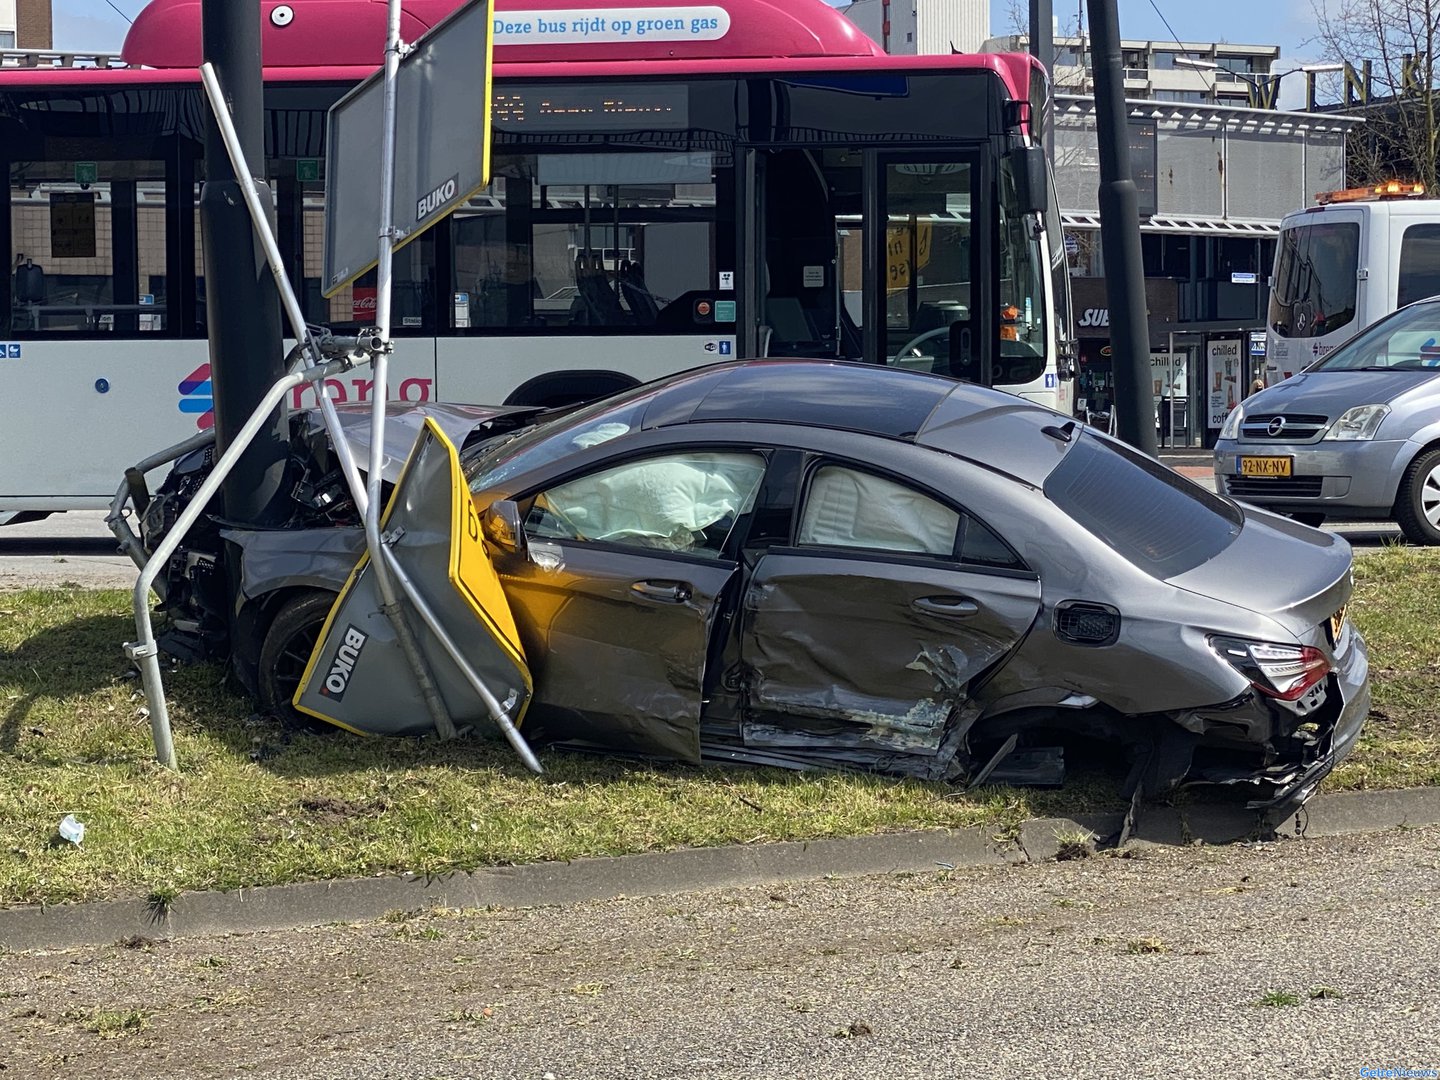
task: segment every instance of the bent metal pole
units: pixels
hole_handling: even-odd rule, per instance
[[[158,574],[168,565],[173,554],[229,476],[251,442],[266,426],[273,411],[279,408],[291,389],[341,371],[350,366],[348,361],[337,361],[285,376],[273,384],[221,455],[214,467],[141,571],[132,594],[138,641],[125,644],[125,655],[139,666],[144,687],[157,760],[167,768],[176,769],[177,764],[149,605],[149,595]]]

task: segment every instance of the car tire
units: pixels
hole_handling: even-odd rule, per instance
[[[1292,519],[1301,524],[1316,528],[1324,524],[1326,517],[1325,513],[1317,512],[1298,512],[1290,515]]]
[[[1423,545],[1440,545],[1440,447],[1420,454],[1409,465],[1400,484],[1394,510],[1395,519],[1407,539],[1413,543]]]
[[[299,711],[293,706],[293,698],[328,615],[335,601],[335,594],[322,591],[308,591],[288,598],[274,615],[261,647],[257,685],[258,698],[263,711],[275,716],[286,728],[317,733],[334,732],[334,726]]]

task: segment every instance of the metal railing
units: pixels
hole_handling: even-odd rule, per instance
[[[22,49],[2,49],[0,53],[0,68],[41,69],[121,69],[129,67],[120,54],[99,52]]]

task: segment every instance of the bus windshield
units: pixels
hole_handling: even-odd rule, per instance
[[[1269,326],[1279,337],[1304,339],[1324,336],[1351,324],[1356,316],[1357,287],[1360,229],[1358,222],[1323,221],[1284,229],[1279,242],[1268,317]]]

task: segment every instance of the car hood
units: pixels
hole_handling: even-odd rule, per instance
[[[449,440],[459,449],[476,429],[499,417],[536,412],[533,407],[479,406],[417,402],[413,403],[391,403],[387,410],[385,434],[385,453],[382,475],[386,482],[395,482],[428,418],[434,419]],[[371,410],[369,405],[338,405],[336,411],[340,425],[362,471],[368,467],[371,429]],[[306,415],[312,431],[323,431],[323,420],[319,409],[309,409]]]
[[[1246,413],[1289,413],[1322,414],[1333,420],[1350,408],[1363,405],[1392,402],[1401,395],[1435,381],[1440,372],[1430,370],[1396,371],[1324,370],[1300,373],[1283,382],[1247,398],[1243,404]]]
[[[1244,506],[1244,525],[1234,541],[1214,559],[1169,580],[1170,585],[1266,616],[1298,637],[1304,637],[1348,602],[1353,585],[1351,546],[1340,536],[1303,526],[1283,516]],[[1270,568],[1270,573],[1257,573],[1256,568]]]

